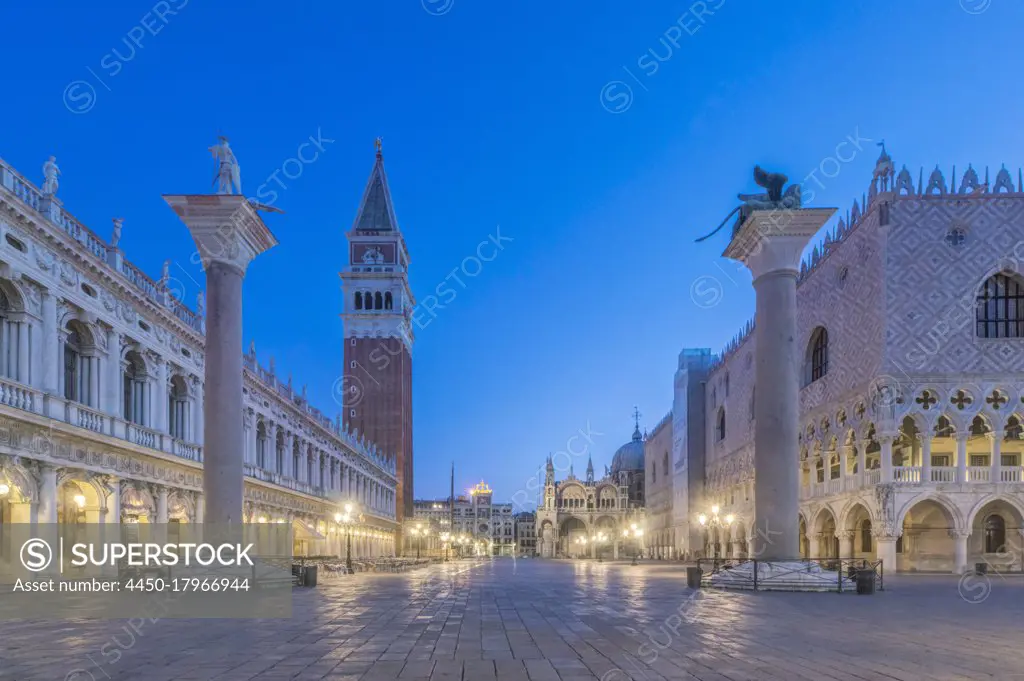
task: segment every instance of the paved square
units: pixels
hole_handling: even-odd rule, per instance
[[[313,590],[295,590],[293,618],[286,620],[167,620],[143,623],[137,633],[125,622],[0,622],[0,678],[22,681],[50,680],[233,681],[299,679],[437,681],[602,679],[608,681],[676,679],[727,680],[819,680],[1024,679],[1024,577],[991,578],[991,594],[976,604],[961,598],[956,577],[903,576],[888,579],[890,589],[873,597],[834,594],[710,593],[694,599],[677,565],[495,559],[474,564],[462,562],[402,575],[360,575],[332,580]],[[963,591],[977,600],[984,594],[982,580]]]

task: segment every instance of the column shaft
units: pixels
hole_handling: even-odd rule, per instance
[[[242,522],[243,496],[243,437],[240,416],[242,412],[242,271],[225,263],[211,262],[207,268],[207,321],[205,383],[207,391],[204,407],[204,497],[207,503],[205,514],[206,522],[218,524]]]
[[[765,398],[755,401],[754,466],[756,472],[754,502],[754,557],[765,560],[793,559],[799,556],[798,535],[799,464],[798,440],[799,376],[800,353],[796,343],[796,271],[784,269],[767,272],[755,279],[757,337],[755,379],[757,386],[764,386]]]

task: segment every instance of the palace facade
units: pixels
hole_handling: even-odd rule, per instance
[[[202,523],[204,333],[205,325],[201,293],[195,310],[184,303],[166,264],[161,279],[153,280],[130,262],[119,247],[121,224],[117,220],[109,243],[73,217],[55,196],[55,186],[43,192],[0,159],[0,529],[8,523]],[[342,502],[356,502],[360,514],[351,529],[355,556],[394,555],[398,481],[394,457],[309,404],[305,391],[279,378],[272,358],[262,366],[252,345],[244,356],[244,408],[241,414],[245,433],[243,522],[291,524],[296,554],[342,554],[342,533],[333,518]],[[0,540],[0,552],[12,550]]]
[[[1002,167],[991,182],[986,168],[983,181],[973,166],[947,180],[938,168],[915,180],[905,167],[897,174],[884,148],[868,193],[834,224],[800,269],[797,291],[799,345],[805,349],[801,368],[800,515],[802,556],[882,559],[887,570],[960,572],[981,562],[991,570],[1022,570],[1021,534],[1024,523],[1024,184]],[[753,366],[758,331],[751,322],[718,357],[703,349],[682,351],[676,374],[672,426],[671,526],[657,540],[665,554],[747,556],[752,533],[754,481],[753,454],[754,405],[758,395]],[[656,469],[648,467],[649,489]]]

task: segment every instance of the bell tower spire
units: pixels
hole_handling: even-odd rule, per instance
[[[412,418],[412,347],[414,340],[411,317],[415,302],[408,280],[409,254],[395,212],[383,159],[381,137],[375,140],[375,159],[351,228],[347,234],[349,250],[347,263],[341,272],[344,357],[342,388],[336,399],[341,403],[344,426],[349,431],[357,431],[395,463],[398,481],[396,514],[399,522],[413,513]]]

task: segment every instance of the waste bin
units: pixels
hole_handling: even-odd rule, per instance
[[[318,568],[314,565],[309,565],[304,568],[303,586],[308,587],[317,587]]]
[[[976,563],[975,568],[975,574],[980,575],[987,574],[987,570],[988,566],[987,563]]]
[[[687,587],[693,589],[699,589],[701,584],[702,571],[700,567],[695,567],[691,566],[686,568],[687,580]]]
[[[862,595],[872,595],[875,591],[875,570],[868,568],[862,568],[857,571],[856,576],[856,593]]]

